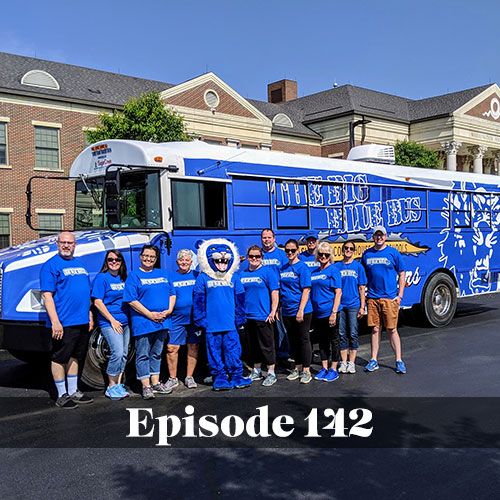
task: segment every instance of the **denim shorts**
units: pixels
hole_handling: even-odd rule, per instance
[[[195,327],[194,325],[175,325],[170,329],[169,334],[169,338],[168,345],[175,345],[196,344],[201,343],[202,337],[203,329],[199,327]]]

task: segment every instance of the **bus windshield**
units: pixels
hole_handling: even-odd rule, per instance
[[[134,171],[121,173],[120,198],[121,226],[113,225],[113,230],[132,229],[161,228],[161,207],[159,187],[159,172]],[[75,209],[75,230],[100,229],[107,227],[106,215],[104,208],[104,178],[100,177],[77,182],[76,186]]]

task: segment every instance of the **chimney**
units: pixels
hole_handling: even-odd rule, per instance
[[[297,99],[297,82],[295,81],[285,79],[272,83],[268,84],[268,102],[273,103],[277,103],[286,102]]]

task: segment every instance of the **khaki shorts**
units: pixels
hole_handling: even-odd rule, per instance
[[[393,329],[397,327],[399,308],[399,304],[391,299],[383,298],[377,299],[367,298],[367,323],[369,327],[385,325],[386,328]]]

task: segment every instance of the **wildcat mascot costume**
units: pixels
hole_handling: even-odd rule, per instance
[[[240,280],[235,274],[239,267],[239,254],[234,244],[226,239],[217,238],[205,241],[199,248],[197,254],[200,273],[197,278],[193,294],[193,313],[195,325],[206,329],[206,335],[207,355],[213,379],[213,390],[228,390],[234,388],[243,388],[251,385],[251,380],[243,377],[243,367],[240,359],[241,355],[241,347],[237,330],[246,322],[245,311],[245,292]]]

